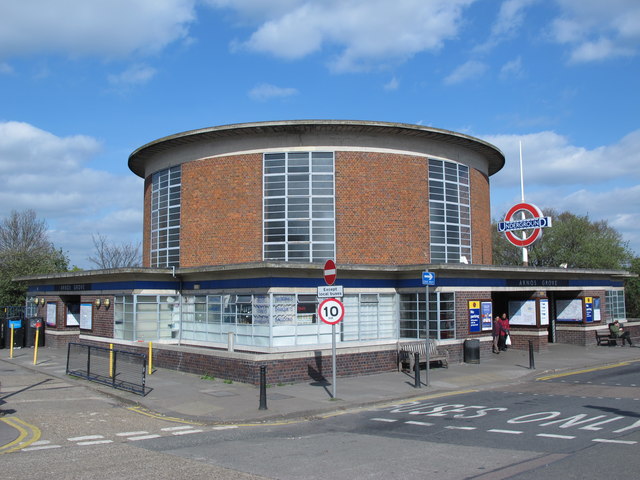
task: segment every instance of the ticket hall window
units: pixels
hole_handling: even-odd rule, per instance
[[[334,182],[334,152],[286,152],[284,153],[269,153],[264,155],[263,200],[263,252],[264,260],[275,260],[297,262],[321,262],[335,257],[335,205]]]

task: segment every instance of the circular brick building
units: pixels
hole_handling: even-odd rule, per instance
[[[544,349],[549,342],[596,344],[595,333],[615,318],[624,319],[624,279],[628,272],[555,268],[492,266],[490,202],[490,177],[504,167],[505,157],[495,146],[463,134],[416,125],[366,121],[304,120],[237,124],[190,131],[158,139],[137,149],[129,156],[129,168],[144,180],[143,267],[76,272],[23,278],[29,285],[29,303],[46,322],[46,344],[57,345],[77,341],[144,353],[149,342],[154,346],[154,364],[241,381],[257,382],[259,365],[269,365],[269,383],[317,379],[331,372],[328,348],[336,339],[340,376],[394,370],[405,353],[424,346],[427,332],[440,358],[458,362],[466,358],[468,345],[475,345],[471,356],[491,355],[492,318],[504,312],[510,316],[513,347]],[[322,266],[330,258],[337,264],[336,294],[344,305],[344,319],[333,327],[319,319],[318,308],[326,295]],[[626,323],[625,328],[640,329],[640,324]],[[435,280],[426,289],[423,278]]]
[[[489,177],[504,166],[504,155],[495,147],[474,137],[427,127],[394,123],[347,121],[284,121],[231,125],[191,131],[159,139],[136,150],[129,158],[130,170],[145,179],[144,265],[156,267],[190,267],[276,260],[313,263],[333,258],[340,264],[408,265],[430,263],[461,263],[491,264]]]

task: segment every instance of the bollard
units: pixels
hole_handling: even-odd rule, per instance
[[[148,375],[151,375],[153,371],[153,353],[152,342],[149,342],[148,347],[148,361],[149,359],[148,366]]]
[[[416,352],[414,354],[414,372],[415,376],[414,383],[414,388],[421,388],[420,379],[419,355],[419,354],[420,353]]]
[[[260,385],[259,406],[259,410],[267,410],[266,386],[266,366],[262,365],[260,368]]]
[[[35,340],[34,350],[33,365],[36,365],[37,363],[38,350],[39,338],[40,327],[38,323],[38,326],[36,327]]]
[[[534,352],[533,346],[533,342],[530,340],[529,341],[529,362],[530,364],[529,369],[535,369]]]

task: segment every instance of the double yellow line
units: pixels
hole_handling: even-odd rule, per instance
[[[41,435],[40,429],[33,425],[27,423],[15,417],[11,417],[7,418],[0,418],[0,421],[18,430],[19,436],[13,441],[0,447],[0,455],[17,451],[27,447],[40,439]]]

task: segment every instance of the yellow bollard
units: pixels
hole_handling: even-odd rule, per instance
[[[14,342],[14,328],[13,324],[11,324],[10,329],[10,356],[11,360],[13,358]]]
[[[34,356],[33,361],[33,365],[36,365],[37,363],[38,346],[39,342],[40,325],[38,322],[36,329],[35,337]]]
[[[113,378],[113,345],[111,342],[110,346],[109,363],[109,378]]]
[[[152,356],[152,342],[149,342],[148,353],[149,362],[148,365],[148,374],[151,375],[152,373],[152,367],[153,363]]]

